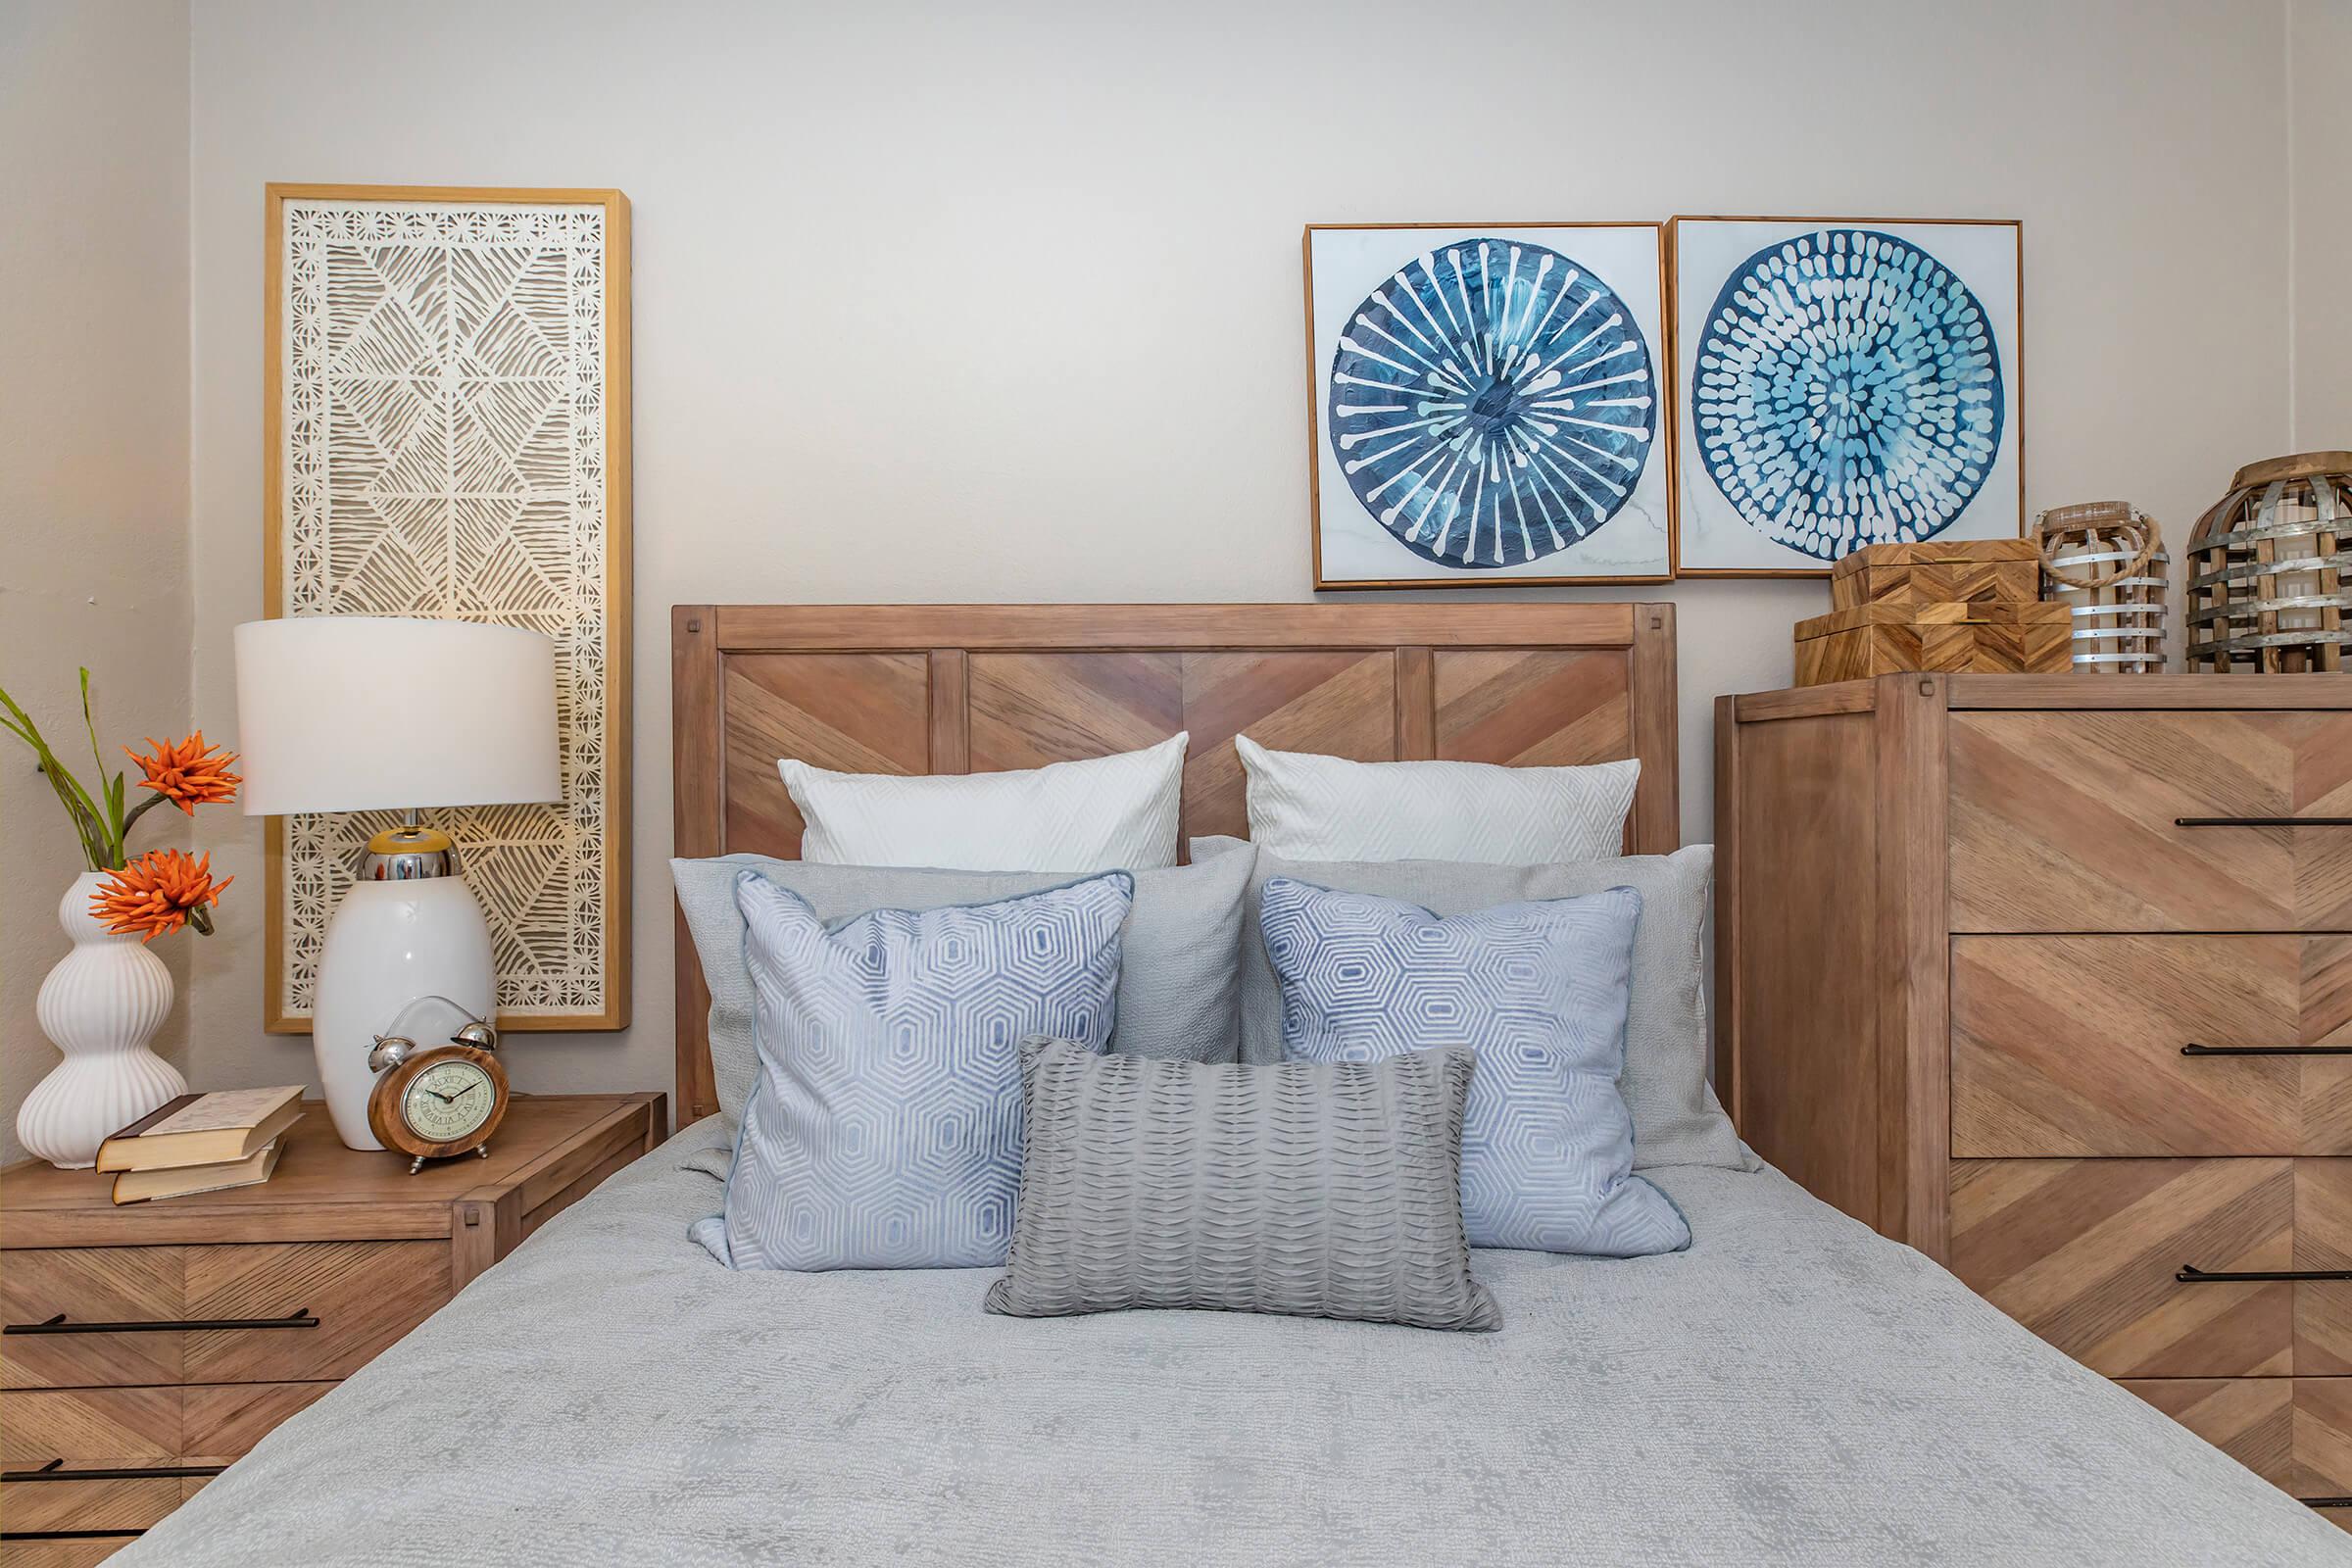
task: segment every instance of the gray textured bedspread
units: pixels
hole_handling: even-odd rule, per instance
[[[981,1311],[993,1271],[733,1275],[686,1238],[687,1223],[717,1204],[725,1130],[714,1120],[690,1129],[563,1215],[392,1350],[269,1439],[114,1563],[128,1568],[269,1564],[371,1565],[837,1562],[1120,1563],[2277,1564],[2352,1561],[2336,1530],[2136,1400],[2043,1346],[1915,1253],[1878,1239],[1775,1174],[1670,1168],[1651,1173],[1688,1211],[1697,1241],[1688,1252],[1626,1262],[1481,1251],[1474,1262],[1502,1306],[1503,1328],[1488,1336],[1200,1311],[1022,1321]]]

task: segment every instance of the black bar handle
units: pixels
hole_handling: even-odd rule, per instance
[[[2191,1057],[2210,1056],[2245,1056],[2256,1055],[2310,1056],[2352,1055],[2352,1045],[2254,1046],[2212,1046],[2189,1042],[2180,1048],[2180,1054]]]
[[[90,1468],[67,1469],[62,1457],[36,1469],[0,1471],[0,1483],[88,1481],[152,1478],[165,1479],[210,1478],[221,1474],[225,1466],[177,1466]]]
[[[2352,1508],[2352,1496],[2308,1496],[2295,1499],[2305,1505],[2317,1509],[2333,1509]]]
[[[2209,1271],[2185,1263],[2176,1274],[2177,1281],[2182,1283],[2298,1282],[2352,1281],[2352,1269],[2303,1270]]]
[[[2186,828],[2213,827],[2339,827],[2352,826],[2352,817],[2334,816],[2182,816],[2174,818],[2176,826]]]
[[[12,1323],[0,1328],[0,1335],[65,1335],[262,1329],[317,1329],[321,1321],[305,1307],[279,1318],[247,1318],[146,1320],[122,1322],[72,1322],[62,1312],[38,1323]]]

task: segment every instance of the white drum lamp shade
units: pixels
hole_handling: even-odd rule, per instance
[[[561,800],[554,645],[542,634],[514,627],[414,618],[313,616],[245,623],[234,631],[243,806],[247,815],[422,808]],[[485,1021],[496,1012],[496,983],[490,933],[480,906],[460,876],[446,837],[413,832],[381,835],[327,928],[315,980],[312,1042],[330,1115],[341,1140],[352,1149],[380,1149],[367,1116],[375,1075],[368,1054],[417,998],[442,997]]]
[[[244,812],[252,815],[560,801],[555,646],[540,633],[508,626],[412,618],[311,616],[239,624],[234,632]]]

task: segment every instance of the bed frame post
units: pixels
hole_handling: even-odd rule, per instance
[[[675,606],[672,612],[673,856],[700,858],[725,853],[722,803],[723,743],[720,695],[720,656],[714,606]],[[682,909],[675,909],[675,1073],[678,1125],[684,1126],[719,1110],[707,1037],[710,999]]]
[[[1630,669],[1634,755],[1643,760],[1632,814],[1630,854],[1666,855],[1681,848],[1677,661],[1675,635],[1675,606],[1664,602],[1633,605],[1634,626]]]

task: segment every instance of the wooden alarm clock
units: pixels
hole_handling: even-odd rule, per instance
[[[493,1026],[477,1019],[463,1026],[443,1045],[420,1049],[414,1040],[395,1035],[378,1036],[368,1061],[378,1073],[368,1106],[370,1130],[382,1145],[412,1156],[411,1175],[428,1161],[472,1153],[487,1157],[489,1141],[504,1117],[510,1099],[508,1078],[496,1055],[499,1035]]]

